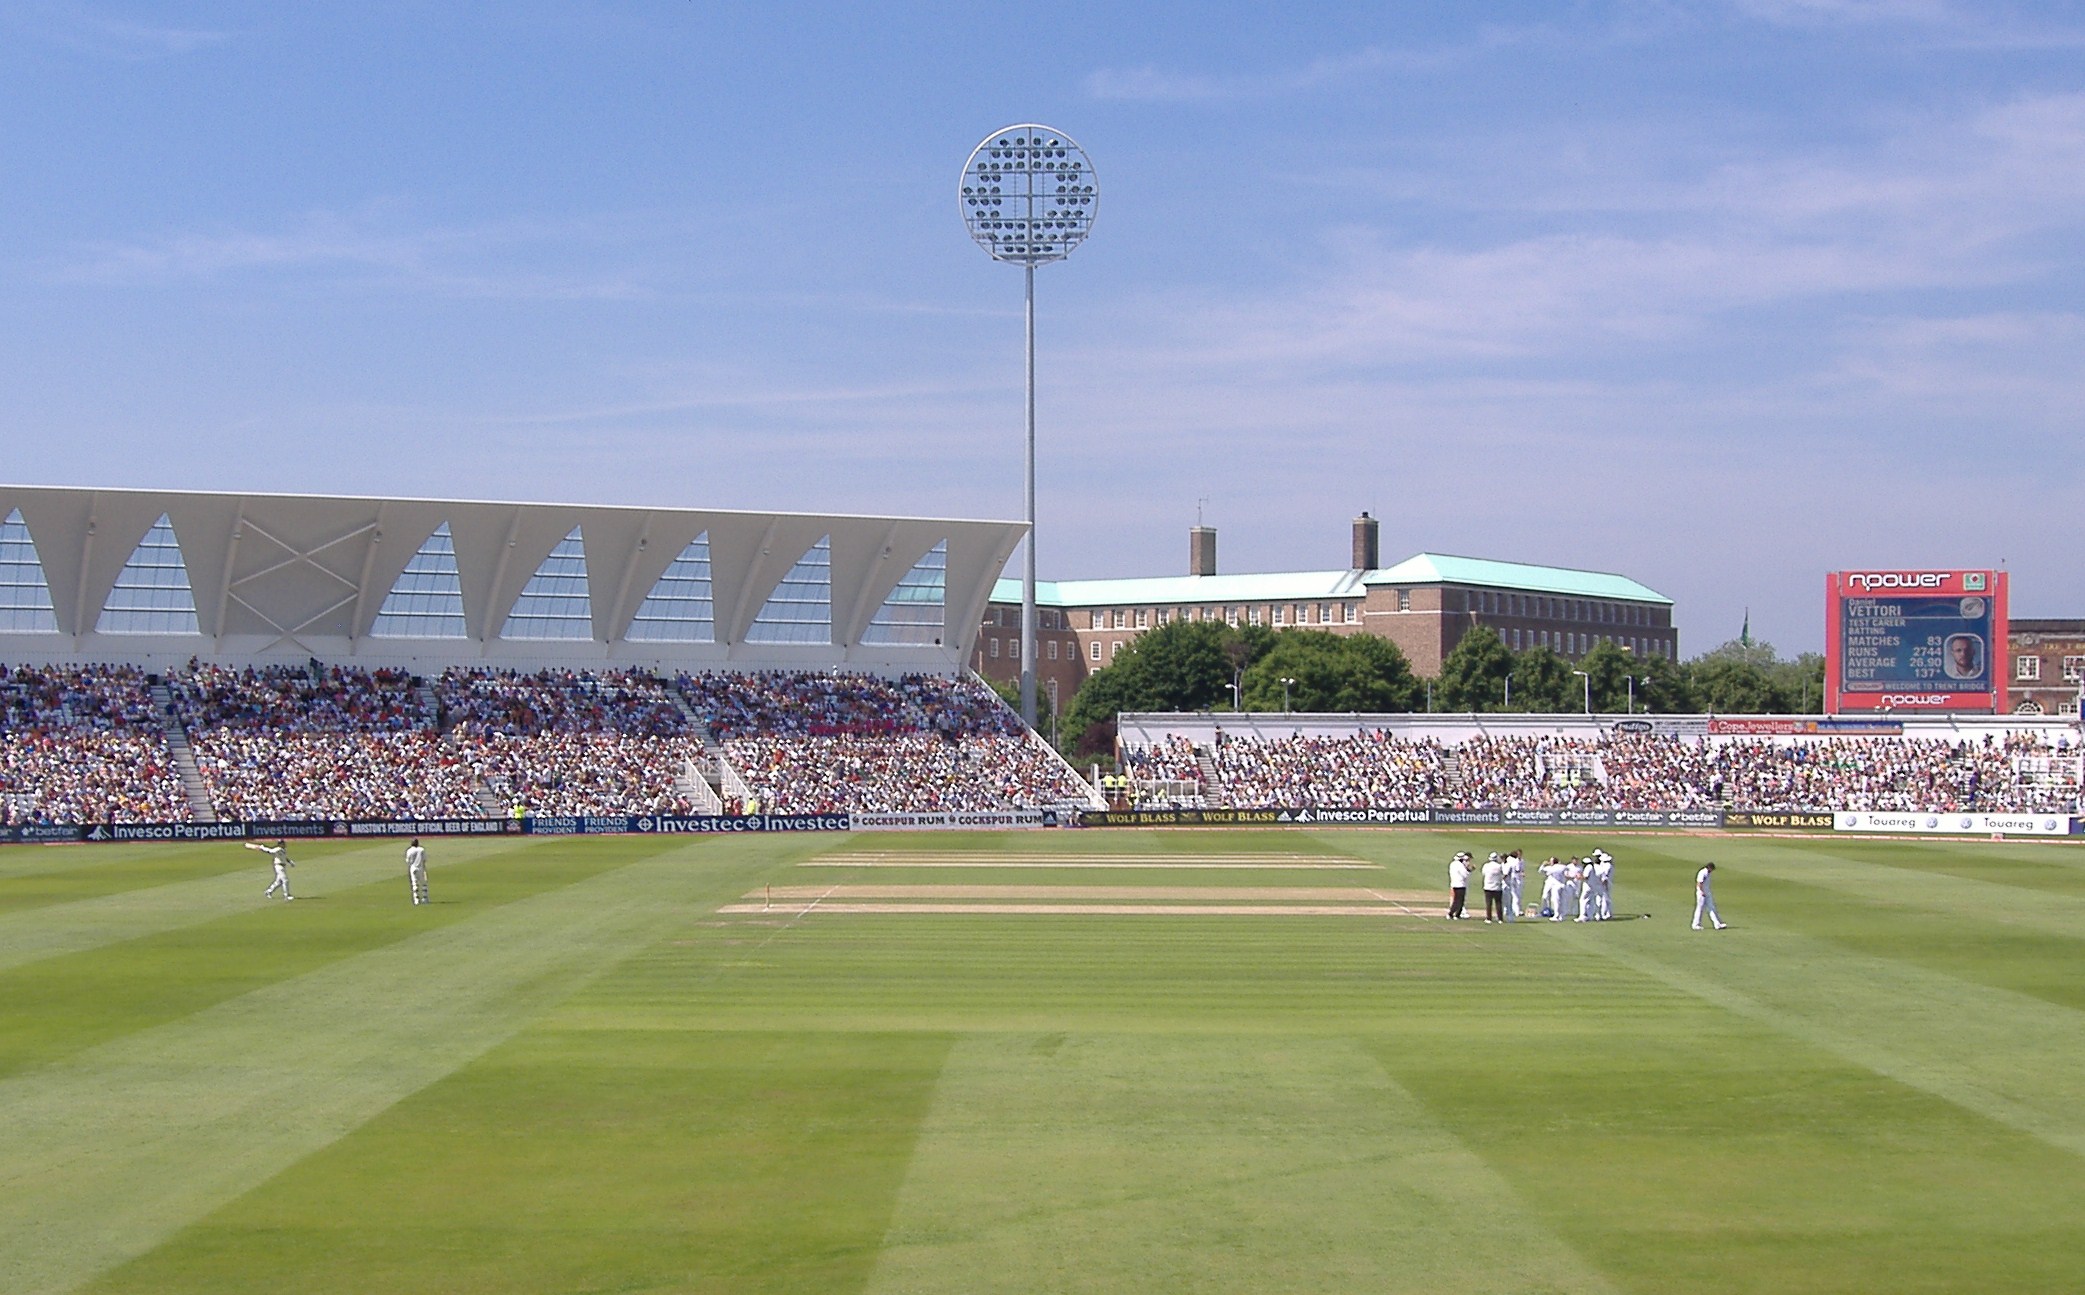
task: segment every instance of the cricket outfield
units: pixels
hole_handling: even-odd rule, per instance
[[[265,860],[232,844],[25,848],[0,853],[0,1289],[9,1292],[1011,1292],[2044,1292],[2085,1286],[2085,852],[2068,844],[1506,833],[1064,831],[1000,835],[510,838],[430,843],[431,905],[411,906],[398,841],[293,845],[296,903],[264,902]],[[1619,857],[1613,923],[1440,921],[1448,855],[1513,845],[1536,858],[1604,845]],[[1690,931],[1694,870],[1712,858],[1726,932]]]

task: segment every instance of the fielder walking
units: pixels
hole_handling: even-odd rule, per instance
[[[293,900],[288,880],[287,869],[296,865],[287,857],[286,840],[279,838],[273,846],[260,842],[244,842],[245,848],[262,852],[270,856],[273,867],[274,880],[264,893],[264,898],[270,897],[279,889],[285,902]]]
[[[1712,885],[1712,875],[1716,868],[1715,863],[1709,862],[1698,872],[1696,881],[1697,901],[1692,927],[1696,930],[1702,929],[1702,920],[1705,914],[1717,930],[1724,929],[1726,925],[1720,918],[1715,907]]]
[[[426,868],[426,851],[416,836],[411,841],[405,855],[413,905],[429,904]]]

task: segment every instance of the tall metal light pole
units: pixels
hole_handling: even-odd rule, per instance
[[[1092,165],[1084,150],[1061,131],[1027,122],[993,133],[975,147],[964,167],[959,198],[962,215],[972,237],[993,259],[1023,265],[1025,277],[1026,370],[1026,534],[1021,635],[1021,711],[1031,729],[1036,723],[1037,608],[1036,603],[1035,368],[1034,272],[1037,265],[1064,259],[1088,234],[1097,210],[1097,190]]]
[[[1588,715],[1592,714],[1590,703],[1590,674],[1585,671],[1574,670],[1570,672],[1580,677],[1584,686],[1584,713]]]

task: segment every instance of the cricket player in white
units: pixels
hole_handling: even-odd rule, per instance
[[[285,902],[294,898],[290,891],[287,875],[287,869],[296,865],[288,858],[285,840],[279,839],[273,846],[258,842],[244,842],[245,848],[262,852],[270,856],[273,866],[274,880],[264,893],[264,898],[272,896],[279,888]]]
[[[1575,914],[1575,920],[1583,920],[1582,896],[1585,886],[1585,875],[1582,860],[1575,857],[1566,861],[1562,878],[1561,905],[1558,911],[1559,920]]]
[[[1450,861],[1449,876],[1451,895],[1447,916],[1449,920],[1462,920],[1466,918],[1464,910],[1468,882],[1471,871],[1471,855],[1467,852],[1457,852]]]
[[[1595,849],[1592,865],[1594,919],[1603,921],[1611,919],[1612,913],[1611,895],[1613,871],[1613,857],[1604,851]]]
[[[426,852],[418,838],[413,838],[405,854],[413,905],[429,903],[426,870]]]
[[[1702,930],[1702,919],[1705,914],[1717,930],[1723,929],[1727,925],[1721,921],[1715,906],[1712,888],[1712,875],[1717,866],[1712,861],[1699,870],[1696,881],[1697,900],[1692,929]]]
[[[1522,898],[1524,879],[1524,861],[1520,850],[1516,848],[1505,857],[1505,915],[1508,922],[1517,920],[1523,915]]]
[[[1539,868],[1543,878],[1541,901],[1541,911],[1552,921],[1562,920],[1562,893],[1564,866],[1553,856]]]

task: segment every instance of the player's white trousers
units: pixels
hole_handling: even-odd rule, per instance
[[[1718,927],[1723,926],[1717,913],[1712,896],[1698,895],[1693,924],[1694,929],[1701,929],[1704,915],[1708,918],[1711,925]]]
[[[274,880],[264,893],[264,898],[271,896],[279,889],[285,899],[291,898],[286,868],[277,862],[274,866]]]
[[[1611,903],[1611,884],[1600,884],[1595,893],[1594,916],[1599,920],[1609,920],[1612,914]]]
[[[1508,882],[1505,891],[1505,912],[1508,921],[1519,919],[1523,912],[1522,897],[1522,883],[1516,879]]]
[[[409,869],[409,882],[414,904],[420,904],[428,902],[426,877],[424,869]]]

